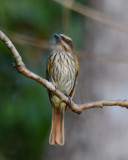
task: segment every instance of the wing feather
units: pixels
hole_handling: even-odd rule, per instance
[[[79,69],[77,57],[74,55],[73,55],[75,63],[76,68],[75,79],[74,83],[73,88],[71,91],[70,95],[68,95],[72,98],[74,94],[76,86],[78,74],[78,69]]]
[[[49,82],[49,78],[50,74],[49,76],[50,69],[51,59],[51,55],[47,61],[46,66],[46,78]],[[51,103],[51,98],[50,98],[52,94],[52,92],[47,89],[48,95]]]

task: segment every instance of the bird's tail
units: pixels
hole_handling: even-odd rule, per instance
[[[52,117],[51,132],[50,131],[49,141],[50,145],[54,145],[56,144],[60,145],[64,145],[64,114],[65,110],[64,108],[61,112],[59,109],[54,109],[56,108],[52,107]]]

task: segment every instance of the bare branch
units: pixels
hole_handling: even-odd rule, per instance
[[[87,109],[94,108],[103,108],[105,106],[119,106],[124,107],[128,109],[128,101],[126,100],[115,100],[111,101],[102,101],[92,102],[80,105],[76,104],[74,104],[74,103],[69,106],[72,111],[78,113],[78,114]]]
[[[104,101],[94,102],[83,104],[75,104],[72,100],[71,104],[69,98],[67,97],[62,93],[54,87],[52,83],[41,77],[27,69],[24,63],[23,62],[21,57],[19,53],[16,49],[12,42],[9,39],[1,30],[0,32],[0,38],[7,46],[11,52],[13,57],[15,61],[16,62],[15,67],[19,73],[23,74],[23,75],[36,81],[48,89],[56,95],[64,102],[69,105],[69,108],[74,112],[79,114],[83,111],[87,109],[94,108],[103,108],[105,106],[119,106],[124,107],[128,109],[128,101],[126,100],[122,100],[108,101]]]
[[[23,62],[21,57],[19,53],[16,49],[15,47],[8,37],[1,31],[0,32],[0,38],[7,46],[11,52],[16,63],[15,68],[16,66],[17,71],[27,77],[32,79],[36,81],[45,87],[50,90],[62,100],[66,103],[69,103],[69,100],[68,99],[64,94],[57,90],[55,88],[52,84],[52,83],[41,77],[27,69],[24,63]]]

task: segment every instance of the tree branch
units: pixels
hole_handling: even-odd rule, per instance
[[[107,101],[102,101],[94,102],[83,104],[76,104],[72,101],[70,102],[68,97],[67,97],[62,93],[54,87],[52,83],[41,77],[27,69],[24,63],[23,62],[21,57],[19,53],[16,49],[15,47],[8,37],[1,31],[0,32],[0,39],[4,42],[11,52],[14,59],[16,63],[15,66],[18,72],[22,74],[28,78],[30,78],[36,81],[48,89],[61,99],[64,102],[69,105],[69,108],[74,112],[79,114],[83,111],[87,109],[94,108],[103,108],[105,106],[119,106],[124,107],[128,109],[128,102],[127,100],[123,100]]]

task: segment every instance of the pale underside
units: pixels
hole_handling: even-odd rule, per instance
[[[74,57],[70,54],[66,52],[63,50],[55,50],[52,54],[51,58],[51,62],[53,62],[50,66],[50,74],[48,75],[52,75],[49,78],[49,82],[50,80],[57,89],[58,89],[67,96],[69,96],[73,88],[75,80],[76,69],[75,66]],[[55,108],[58,108],[63,109],[66,105],[65,103],[61,103],[61,101],[57,96],[53,95],[51,97],[51,101]]]

